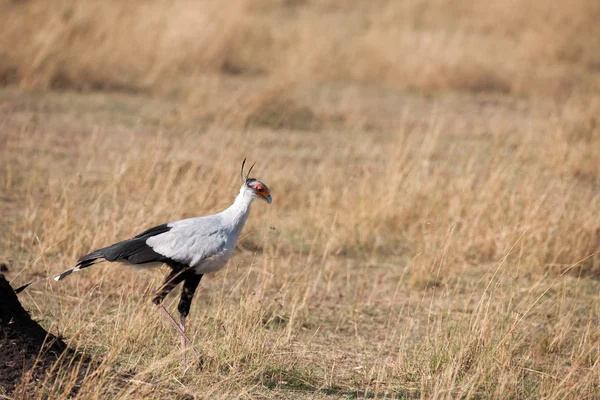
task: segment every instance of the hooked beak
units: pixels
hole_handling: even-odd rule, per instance
[[[266,204],[271,204],[272,200],[272,199],[271,195],[266,196],[266,197],[261,195],[262,198],[263,196],[263,199],[268,203]]]

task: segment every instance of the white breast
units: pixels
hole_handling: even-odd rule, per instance
[[[204,274],[218,271],[226,265],[234,251],[240,233],[248,216],[253,197],[245,194],[245,184],[231,207],[220,213],[211,216],[188,219],[169,223],[170,230],[161,234],[149,238],[146,242],[154,251],[178,263],[192,267],[196,272]]]

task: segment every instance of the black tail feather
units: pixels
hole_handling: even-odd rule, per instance
[[[38,281],[33,281],[26,284],[19,287],[20,288],[15,289],[15,293],[17,293],[17,294],[21,292],[31,285],[37,282]],[[47,279],[46,277],[44,280]]]
[[[81,257],[78,261],[76,267],[72,268],[61,273],[57,275],[52,276],[43,278],[33,281],[21,286],[15,290],[15,293],[19,293],[23,291],[30,286],[52,278],[56,281],[60,281],[70,275],[74,272],[87,268],[99,262],[104,261],[104,257],[102,254],[102,249],[100,249]]]

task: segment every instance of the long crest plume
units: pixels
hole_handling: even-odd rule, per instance
[[[241,175],[242,183],[246,183],[250,179],[249,176],[256,162],[252,164],[252,165],[246,174],[244,171],[244,167],[246,160],[246,158],[244,158],[241,168]]]

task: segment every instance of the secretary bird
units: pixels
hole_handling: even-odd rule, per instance
[[[254,200],[261,199],[270,204],[272,200],[269,189],[266,184],[249,176],[254,164],[250,168],[247,174],[244,173],[245,158],[241,168],[242,186],[232,205],[223,211],[212,215],[181,220],[156,226],[145,231],[134,237],[94,251],[81,257],[74,268],[52,277],[55,281],[60,281],[73,273],[84,269],[103,261],[118,262],[145,268],[154,268],[166,263],[171,269],[163,284],[156,292],[152,301],[181,334],[181,345],[182,357],[185,364],[186,342],[190,344],[195,352],[199,353],[186,333],[185,320],[190,310],[192,299],[203,275],[218,271],[226,265],[232,254],[250,211],[250,207]],[[162,304],[163,299],[182,281],[183,286],[179,303],[180,323],[178,324]],[[34,283],[49,279],[45,278],[19,287],[15,292],[19,293]]]

